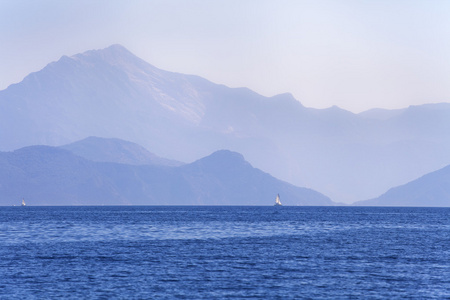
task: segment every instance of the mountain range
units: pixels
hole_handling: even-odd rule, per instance
[[[373,199],[392,187],[404,184],[450,164],[450,104],[444,103],[413,106],[398,110],[376,109],[357,114],[335,107],[324,109],[306,108],[290,94],[264,97],[246,88],[230,88],[199,77],[160,70],[135,56],[122,46],[114,45],[105,49],[89,51],[69,57],[65,56],[0,92],[0,151],[9,151],[32,145],[62,146],[93,136],[122,139],[139,144],[162,157],[179,162],[193,162],[221,149],[228,149],[242,154],[253,166],[287,182],[319,191],[335,201],[348,203],[363,199]]]
[[[141,152],[142,148],[138,145],[116,139],[112,140],[92,137],[74,144],[61,147],[41,146],[30,146],[13,151],[0,153],[0,205],[9,205],[19,204],[20,199],[25,198],[28,205],[273,205],[277,193],[281,193],[284,205],[335,205],[330,199],[323,195],[310,189],[300,188],[279,180],[253,167],[238,153],[225,150],[221,150],[192,163],[173,166],[173,161],[163,160],[150,161],[140,165],[123,163],[124,155],[129,160],[135,162],[143,157]],[[77,151],[81,148],[90,155],[95,152],[97,157],[102,153],[109,155],[101,162],[87,159],[68,150],[74,146]],[[154,155],[149,152],[143,152],[153,159]]]

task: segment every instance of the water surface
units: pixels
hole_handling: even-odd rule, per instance
[[[450,298],[450,209],[440,208],[305,207],[0,207],[0,298],[35,299],[78,298],[105,299],[177,299],[252,298],[260,299],[339,298],[390,299],[397,298]]]

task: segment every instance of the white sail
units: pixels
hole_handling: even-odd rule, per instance
[[[22,199],[22,204],[20,205],[25,206],[26,206],[24,199]]]
[[[277,194],[276,201],[275,200],[275,205],[279,205],[279,206],[283,205],[281,203],[279,194]]]

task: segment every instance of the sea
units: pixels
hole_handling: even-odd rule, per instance
[[[340,207],[289,207],[147,206],[27,207],[0,207],[0,299],[450,299],[450,208]]]

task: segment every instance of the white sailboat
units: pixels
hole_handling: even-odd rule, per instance
[[[21,206],[26,206],[26,204],[24,200],[24,197],[22,200]]]
[[[275,204],[273,205],[277,206],[281,206],[282,204],[281,203],[279,194],[278,193],[275,201]]]

